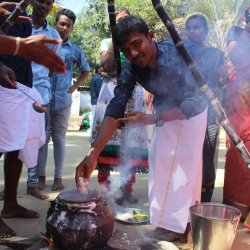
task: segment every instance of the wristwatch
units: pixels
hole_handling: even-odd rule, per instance
[[[155,122],[156,127],[160,127],[163,126],[164,122],[162,115],[163,114],[156,113],[156,124]]]

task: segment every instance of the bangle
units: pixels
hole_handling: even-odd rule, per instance
[[[15,40],[16,40],[15,49],[13,54],[15,57],[18,53],[20,48],[20,40],[21,38],[20,37],[16,37]]]

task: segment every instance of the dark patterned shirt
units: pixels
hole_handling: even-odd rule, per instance
[[[17,81],[29,87],[32,87],[32,75],[31,62],[21,57],[1,54],[0,57],[0,61],[13,70],[16,76]],[[23,23],[16,23],[11,29],[8,34],[8,35],[16,37],[27,37],[31,35],[32,31],[31,23],[27,22]],[[16,2],[18,1],[4,0],[0,0],[0,2]],[[27,16],[26,13],[21,14]],[[0,19],[0,23],[4,22]]]
[[[174,43],[166,41],[157,42],[157,50],[158,56],[156,64],[154,68],[141,68],[127,61],[118,79],[118,84],[115,90],[115,96],[111,101],[106,110],[106,116],[111,116],[116,118],[123,117],[126,104],[131,96],[136,81],[143,86],[146,90],[154,95],[154,105],[156,112],[160,113],[171,109],[178,106],[182,111],[187,119],[201,113],[204,110],[208,103],[203,93],[199,89],[190,71],[176,49]],[[195,52],[194,47],[189,47],[189,52],[194,54]]]

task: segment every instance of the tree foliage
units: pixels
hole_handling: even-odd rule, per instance
[[[102,39],[110,36],[108,20],[106,4],[106,0],[91,0],[89,3],[88,8],[83,9],[83,10],[79,16],[74,28],[74,31],[71,37],[73,41],[83,48],[86,55],[91,66],[93,67],[99,63],[100,59],[100,43]]]
[[[225,40],[228,29],[234,24],[241,24],[241,17],[243,12],[249,4],[249,2],[245,0],[195,0],[191,1],[175,0],[161,0],[162,3],[165,9],[174,22],[175,25],[181,36],[184,37],[184,32],[185,21],[188,16],[194,13],[201,13],[206,16],[209,21],[209,26],[210,30],[208,39],[208,43],[225,51],[226,51],[226,47]],[[76,43],[83,48],[85,53],[92,68],[99,64],[100,60],[100,44],[101,40],[107,37],[110,37],[109,24],[107,9],[107,0],[87,0],[85,7],[79,15],[72,34],[71,39]],[[115,8],[122,6],[128,8],[133,15],[138,15],[144,18],[150,27],[155,33],[158,40],[169,36],[165,27],[157,15],[157,14],[152,5],[151,0],[115,0]]]
[[[92,67],[99,63],[100,57],[100,44],[101,40],[110,36],[109,23],[107,9],[107,0],[92,0],[88,2],[87,7],[83,10],[79,16],[78,20],[75,25],[74,32],[72,36],[73,41],[80,45],[84,50]],[[140,1],[134,0],[118,0],[114,3],[116,8],[122,6],[128,8],[133,15],[138,15],[143,17],[149,25],[150,28],[155,32],[158,39],[166,38],[167,32],[165,28],[162,24],[154,9],[150,0],[144,0]],[[164,0],[162,2],[165,7],[172,13],[174,17],[178,17],[182,15],[183,11],[183,5],[182,1],[175,0],[175,1]]]

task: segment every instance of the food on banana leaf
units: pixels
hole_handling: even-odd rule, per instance
[[[141,211],[132,210],[131,212],[132,212],[133,217],[136,221],[141,222],[148,220],[148,216],[145,212]]]

